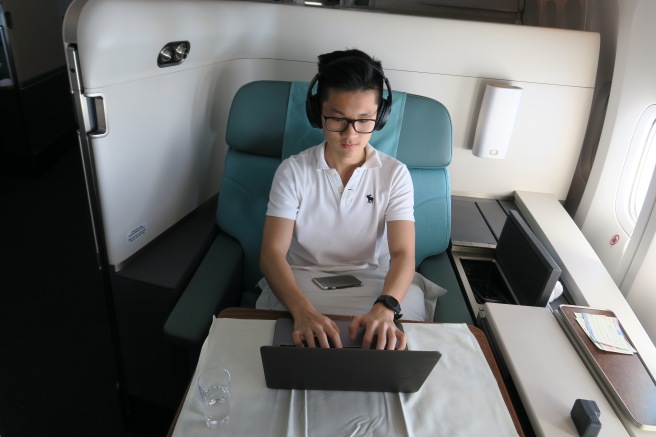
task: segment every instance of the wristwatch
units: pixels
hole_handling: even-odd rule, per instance
[[[380,295],[373,304],[381,303],[387,308],[394,312],[394,320],[398,320],[403,316],[401,313],[401,307],[397,299],[392,296],[388,295]]]

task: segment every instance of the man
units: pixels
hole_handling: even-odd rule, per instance
[[[321,303],[325,298],[350,302],[354,296],[361,296],[348,330],[353,338],[359,326],[366,328],[363,347],[369,347],[374,337],[378,337],[376,349],[405,348],[406,337],[393,323],[400,315],[400,307],[410,288],[414,307],[423,306],[423,291],[413,281],[415,277],[414,193],[410,175],[404,164],[374,149],[369,143],[373,131],[383,126],[391,109],[391,91],[387,82],[389,97],[383,100],[384,76],[381,63],[359,50],[336,51],[319,56],[318,71],[310,86],[307,105],[308,118],[313,126],[322,128],[326,141],[285,160],[278,169],[274,178],[264,228],[260,267],[265,278],[259,284],[263,292],[257,304],[257,308],[275,308],[279,301],[294,317],[294,343],[301,346],[304,339],[310,347],[329,347],[329,338],[336,347],[342,347],[335,323],[321,313],[327,312]],[[309,283],[308,278],[327,272],[346,272],[356,275],[372,288],[374,295],[368,296],[353,288],[328,295]],[[317,94],[312,96],[312,87],[317,82]],[[424,319],[426,315],[420,313],[413,318]]]

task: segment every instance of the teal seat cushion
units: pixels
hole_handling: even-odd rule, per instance
[[[244,291],[252,291],[259,280],[262,276],[259,269],[259,260],[264,222],[269,196],[269,188],[276,170],[281,161],[279,157],[268,156],[246,153],[239,150],[229,150],[226,159],[223,180],[217,207],[217,223],[220,229],[234,238],[241,244],[244,252],[244,264],[243,268],[244,284]]]
[[[433,169],[411,168],[410,172],[415,192],[415,203],[414,207],[416,239],[415,248],[415,257],[417,267],[426,257],[443,252],[448,248],[450,241],[451,223],[450,219],[451,215],[450,186],[447,169]]]
[[[422,262],[417,271],[429,280],[440,285],[448,292],[439,298],[436,305],[436,309],[433,320],[437,322],[448,323],[460,323],[473,324],[472,314],[461,290],[459,282],[448,253],[444,252],[428,257]]]

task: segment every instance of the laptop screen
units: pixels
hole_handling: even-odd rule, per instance
[[[517,211],[511,210],[504,224],[496,249],[496,258],[505,276],[518,303],[522,305],[543,307],[547,305],[550,296],[557,281],[561,274],[561,270],[542,244],[521,217]]]

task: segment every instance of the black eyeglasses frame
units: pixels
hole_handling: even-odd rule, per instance
[[[355,132],[362,134],[368,134],[374,132],[376,127],[377,121],[376,119],[351,119],[343,117],[331,117],[325,116],[322,112],[321,114],[324,119],[324,126],[328,131],[341,133],[345,131],[350,124],[352,126]],[[328,128],[326,121],[330,119],[337,120],[343,120],[347,122],[346,126],[341,130],[333,130]],[[358,131],[355,125],[356,122],[361,122],[364,121],[369,121],[374,122],[374,126],[371,131],[366,132],[362,132]]]

